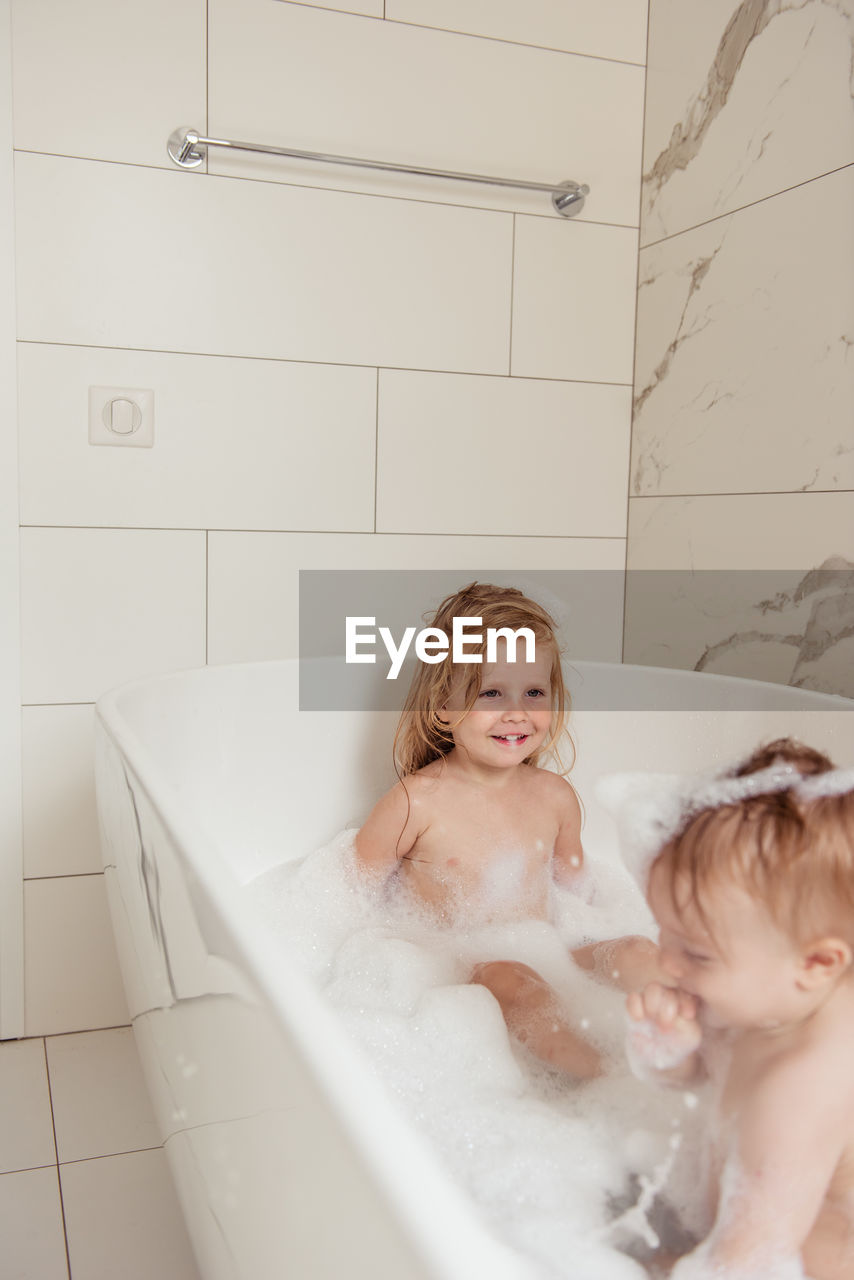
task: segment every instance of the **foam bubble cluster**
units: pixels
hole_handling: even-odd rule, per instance
[[[288,957],[315,981],[407,1115],[434,1145],[449,1174],[465,1189],[493,1230],[529,1260],[536,1280],[629,1280],[648,1274],[639,1263],[664,1239],[670,1248],[687,1247],[685,1232],[705,1230],[698,1149],[705,1105],[696,1095],[652,1088],[633,1078],[624,1059],[624,997],[585,974],[569,957],[569,948],[627,933],[649,932],[651,922],[637,887],[622,869],[590,862],[583,896],[556,889],[551,922],[527,920],[485,924],[482,909],[443,925],[402,892],[390,892],[354,869],[352,830],[308,858],[265,873],[244,890]],[[611,1063],[608,1075],[579,1085],[545,1067],[508,1035],[498,1003],[483,986],[468,984],[473,965],[491,960],[517,960],[534,968],[554,987],[576,1025]]]

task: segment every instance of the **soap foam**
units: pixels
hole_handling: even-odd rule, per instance
[[[647,1273],[615,1245],[642,1257],[655,1247],[657,1211],[666,1199],[691,1230],[703,1231],[698,1151],[704,1108],[695,1095],[654,1088],[633,1079],[624,1060],[624,996],[594,980],[571,961],[569,948],[627,933],[650,932],[650,919],[634,881],[615,867],[589,865],[583,895],[555,890],[551,923],[533,920],[484,925],[482,911],[443,925],[403,893],[389,891],[354,869],[352,829],[306,859],[268,871],[244,890],[278,943],[323,992],[409,1118],[433,1144],[450,1175],[465,1188],[493,1230],[531,1261],[536,1280],[629,1280]],[[611,1064],[607,1076],[577,1085],[541,1064],[508,1035],[498,1003],[484,987],[467,983],[474,964],[491,960],[517,960],[536,969],[554,988],[578,1026]]]

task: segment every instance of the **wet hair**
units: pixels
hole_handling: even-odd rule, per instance
[[[742,779],[777,765],[792,768],[792,786],[748,795],[736,801],[710,806],[692,813],[680,830],[661,849],[650,870],[665,873],[674,907],[681,912],[689,902],[695,906],[705,927],[714,936],[713,922],[709,918],[708,899],[715,887],[732,882],[764,906],[773,922],[796,942],[804,942],[822,932],[832,931],[854,945],[854,790],[833,794],[832,789],[814,794],[799,784],[835,769],[825,753],[785,737],[760,747],[726,776]]]
[[[518,590],[475,581],[443,600],[428,624],[451,635],[453,617],[481,617],[483,633],[480,645],[467,639],[466,652],[485,654],[486,628],[531,628],[537,646],[547,645],[551,655],[550,688],[552,716],[550,733],[541,747],[523,762],[534,766],[550,755],[562,773],[567,771],[562,764],[559,750],[561,738],[566,734],[566,720],[569,710],[569,698],[564,683],[555,622],[545,609]],[[456,664],[449,657],[437,664],[418,663],[395,734],[394,749],[395,765],[400,777],[404,777],[445,756],[454,748],[453,725],[441,718],[441,710],[462,684],[464,709],[457,722],[461,721],[473,707],[481,688],[482,663]]]

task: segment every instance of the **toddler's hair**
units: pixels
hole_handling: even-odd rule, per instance
[[[480,645],[466,639],[467,653],[485,653],[487,628],[529,628],[534,632],[536,646],[548,645],[551,655],[550,688],[552,715],[550,735],[540,748],[525,760],[525,764],[534,765],[550,754],[560,770],[564,772],[558,748],[569,709],[569,699],[564,683],[555,622],[545,609],[518,590],[475,581],[443,600],[428,624],[451,634],[453,617],[478,617],[482,619],[482,640]],[[462,679],[465,702],[462,719],[472,708],[480,691],[482,664],[455,664],[448,658],[437,664],[418,663],[401,715],[394,741],[395,764],[401,778],[413,773],[427,764],[448,754],[454,746],[452,726],[440,718],[440,712]]]
[[[707,910],[709,892],[724,883],[734,883],[764,905],[774,923],[797,942],[804,942],[829,929],[854,945],[854,793],[804,795],[797,784],[835,768],[826,754],[785,737],[761,747],[728,774],[732,777],[746,777],[778,764],[792,768],[792,788],[749,795],[737,801],[709,807],[691,815],[680,831],[664,845],[651,868],[666,873],[673,903],[679,910],[692,901],[712,936],[714,932]]]

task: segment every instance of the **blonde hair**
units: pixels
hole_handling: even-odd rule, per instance
[[[854,791],[806,796],[797,784],[835,768],[827,755],[787,737],[759,748],[729,775],[743,778],[779,763],[793,767],[792,787],[755,794],[694,813],[680,831],[663,846],[650,869],[666,875],[672,901],[679,910],[690,901],[713,936],[707,905],[710,892],[723,883],[734,883],[763,905],[774,923],[799,944],[828,929],[854,944]],[[676,886],[687,889],[687,899],[677,902]]]
[[[550,687],[552,714],[550,734],[541,747],[523,762],[534,766],[550,754],[561,773],[565,773],[558,748],[569,710],[569,698],[564,682],[555,622],[545,609],[518,590],[475,581],[443,600],[428,624],[451,634],[453,617],[480,617],[484,629],[507,627],[516,630],[526,626],[533,631],[536,644],[548,645],[551,651]],[[453,725],[440,717],[441,710],[463,680],[464,708],[459,720],[469,713],[480,691],[482,664],[455,665],[449,658],[437,664],[419,663],[405,702],[394,739],[394,760],[399,776],[404,778],[453,750]],[[485,654],[485,639],[478,645],[467,640],[467,652]]]

